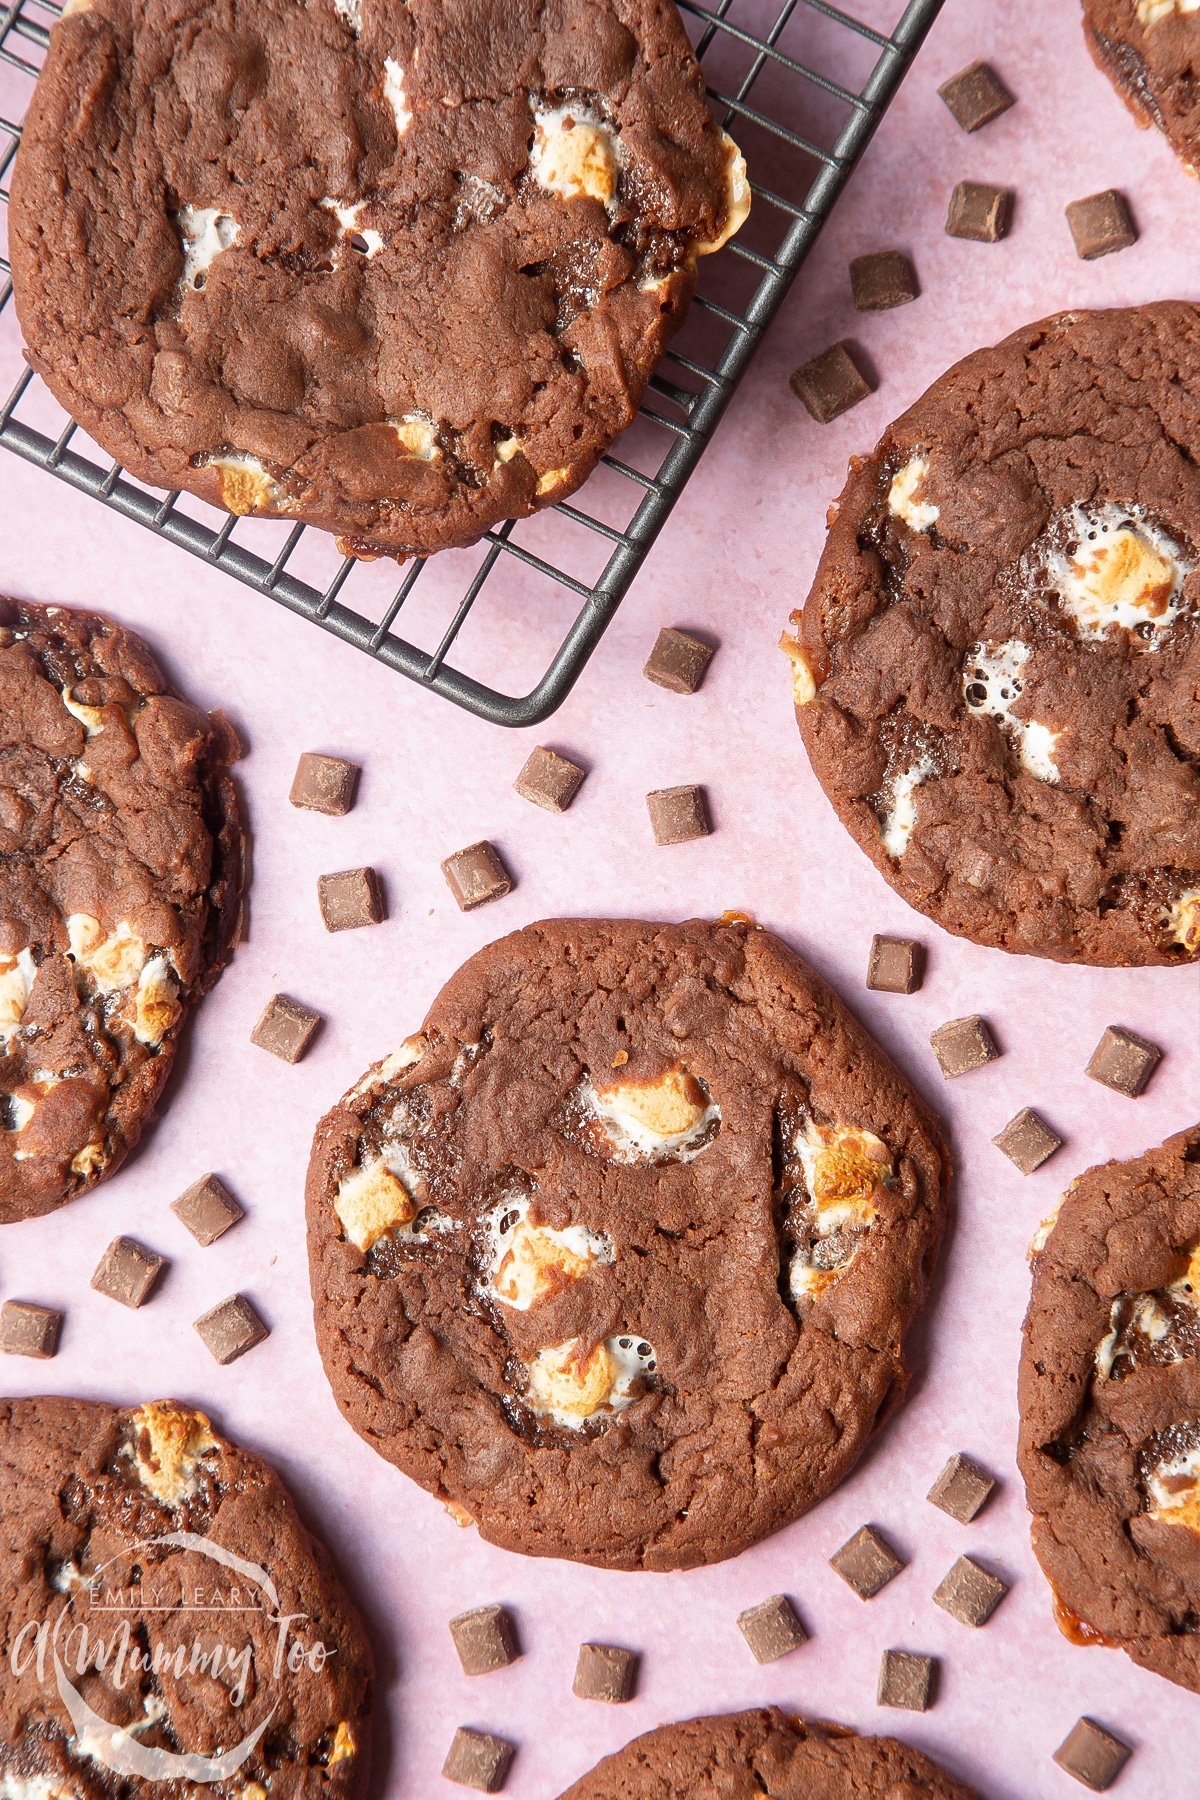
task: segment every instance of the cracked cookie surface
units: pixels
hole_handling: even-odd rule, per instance
[[[1178,156],[1194,173],[1200,163],[1200,104],[1196,84],[1196,63],[1200,48],[1200,0],[1083,0],[1085,38],[1095,59],[1141,126],[1156,125],[1167,137]]]
[[[735,1714],[701,1718],[658,1728],[644,1734],[604,1760],[561,1795],[561,1800],[759,1800],[768,1793],[775,1800],[977,1800],[972,1791],[927,1757],[892,1737],[865,1737],[836,1726],[796,1719],[772,1707]]]
[[[854,462],[808,599],[784,645],[792,660],[797,720],[817,777],[855,839],[901,896],[950,930],[981,944],[1103,966],[1192,963],[1200,956],[1200,544],[1200,311],[1184,303],[1167,302],[1125,311],[1064,314],[1031,326],[957,364],[885,433],[872,455]]]
[[[337,532],[351,553],[404,555],[471,543],[501,519],[522,517],[571,493],[634,415],[644,386],[694,289],[696,261],[736,231],[750,205],[742,158],[710,118],[701,75],[672,0],[317,0],[302,7],[266,0],[248,13],[230,0],[74,0],[54,29],[17,160],[10,213],[16,304],[32,362],[67,409],[141,480],[190,492],[233,511],[305,520]]]
[[[828,988],[775,937],[743,924],[544,921],[490,945],[450,978],[418,1034],[368,1073],[318,1125],[307,1187],[310,1269],[319,1347],[339,1406],[372,1446],[503,1547],[623,1568],[667,1569],[721,1560],[788,1522],[837,1484],[902,1397],[908,1378],[901,1341],[926,1292],[945,1221],[946,1158],[932,1117]]]
[[[276,1474],[262,1459],[219,1437],[205,1416],[169,1400],[129,1409],[57,1396],[0,1402],[0,1608],[6,1623],[5,1678],[0,1685],[0,1792],[14,1800],[134,1800],[152,1794],[176,1800],[202,1792],[220,1800],[294,1800],[359,1796],[366,1791],[373,1661],[358,1617],[322,1545],[308,1533]]]
[[[242,894],[243,836],[229,765],[239,755],[235,734],[220,715],[208,716],[171,692],[143,641],[99,614],[0,600],[0,1223],[35,1216],[78,1196],[114,1170],[135,1143],[167,1080],[187,1013],[217,977],[232,952]]]
[[[1200,1125],[1131,1160],[1093,1167],[1073,1183],[1033,1263],[1033,1286],[1021,1360],[1019,1460],[1031,1513],[1034,1549],[1052,1588],[1059,1625],[1076,1642],[1122,1647],[1136,1662],[1200,1692]]]

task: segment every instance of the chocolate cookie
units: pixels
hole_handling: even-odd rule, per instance
[[[1167,137],[1178,156],[1194,173],[1200,163],[1200,97],[1197,93],[1195,71],[1200,48],[1200,7],[1195,0],[1083,0],[1085,38],[1097,63],[1104,71],[1141,126],[1156,125]]]
[[[892,1737],[861,1737],[843,1727],[793,1718],[773,1707],[664,1726],[641,1735],[572,1785],[559,1800],[760,1800],[767,1794],[774,1800],[977,1800],[973,1792],[928,1758]]]
[[[42,1214],[90,1188],[118,1166],[141,1132],[170,1072],[186,1013],[216,978],[232,951],[241,899],[243,838],[228,764],[239,754],[234,734],[219,715],[208,717],[170,691],[143,641],[100,615],[0,600],[0,1223]]]
[[[370,1444],[503,1547],[613,1567],[667,1569],[721,1560],[777,1529],[837,1485],[905,1392],[902,1335],[924,1299],[944,1223],[947,1161],[932,1117],[827,987],[771,934],[737,924],[554,921],[528,927],[483,949],[448,982],[417,1035],[369,1072],[319,1124],[307,1186],[310,1263],[319,1344],[338,1404]]]
[[[362,1795],[368,1772],[373,1661],[359,1621],[322,1545],[307,1533],[275,1472],[259,1458],[218,1437],[204,1416],[169,1400],[126,1410],[71,1398],[0,1401],[0,1609],[5,1622],[0,1689],[0,1792],[17,1800],[127,1800],[153,1795],[178,1800],[201,1793],[223,1800],[295,1800]]]
[[[1200,957],[1200,533],[1200,310],[1180,302],[1120,311],[1060,314],[959,362],[886,432],[871,456],[854,460],[808,600],[785,647],[792,658],[797,719],[816,774],[850,832],[899,894],[950,930],[982,944],[1069,961],[1110,965],[1187,964]]]
[[[710,118],[700,72],[672,0],[312,0],[263,0],[249,12],[229,0],[67,0],[30,111],[13,181],[10,236],[17,307],[32,361],[66,409],[140,480],[189,491],[233,511],[305,520],[339,532],[352,553],[404,555],[471,543],[499,520],[524,516],[573,492],[634,414],[646,383],[693,292],[697,257],[718,248],[744,220],[750,202],[742,157]]]
[[[1058,1623],[1075,1642],[1120,1646],[1138,1663],[1200,1692],[1200,1129],[1197,1125],[1134,1160],[1094,1167],[1072,1184],[1033,1262],[1033,1289],[1021,1359],[1019,1459],[1033,1522],[1033,1547],[1052,1586]]]

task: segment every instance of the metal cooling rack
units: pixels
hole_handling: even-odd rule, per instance
[[[397,565],[341,559],[324,533],[220,515],[189,496],[153,494],[102,456],[26,367],[0,410],[0,443],[440,695],[491,721],[516,727],[536,723],[558,708],[586,663],[687,482],[762,337],[941,7],[943,0],[910,0],[892,31],[879,30],[824,0],[678,0],[702,61],[715,109],[748,156],[755,198],[750,224],[719,256],[709,259],[688,323],[652,379],[639,419],[575,498],[529,520],[497,526],[472,550],[409,562],[396,589],[384,573]],[[0,0],[0,208],[7,207],[7,178],[19,141],[21,120],[60,6],[57,0]],[[525,614],[557,642],[544,673],[522,694],[506,693],[503,619]],[[0,257],[0,325],[15,334],[8,261]],[[488,678],[461,667],[473,642]],[[481,614],[502,613],[498,627],[480,631]],[[426,649],[417,644],[418,622],[429,626]],[[578,609],[561,637],[564,606]]]

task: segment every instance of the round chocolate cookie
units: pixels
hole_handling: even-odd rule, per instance
[[[948,929],[982,944],[1069,961],[1109,965],[1188,964],[1200,957],[1200,530],[1200,310],[1167,302],[1123,311],[1064,314],[1029,327],[957,364],[886,432],[871,456],[854,461],[809,597],[789,640],[797,718],[816,774],[844,823],[896,891]]]
[[[641,1735],[572,1785],[559,1800],[759,1800],[768,1795],[774,1800],[977,1800],[970,1790],[927,1757],[890,1737],[861,1737],[845,1728],[793,1718],[773,1707],[667,1725]]]
[[[1035,1243],[1032,1299],[1026,1320],[1020,1375],[1020,1463],[1033,1522],[1033,1547],[1052,1586],[1057,1621],[1074,1642],[1120,1646],[1138,1663],[1200,1692],[1200,1129],[1197,1125],[1136,1159],[1094,1167],[1071,1185],[1055,1218]]]
[[[925,1297],[945,1219],[946,1158],[932,1117],[828,988],[775,938],[744,924],[546,921],[485,947],[448,982],[417,1035],[366,1075],[318,1125],[307,1188],[310,1264],[319,1345],[338,1404],[369,1443],[503,1547],[620,1568],[670,1569],[721,1560],[792,1520],[843,1478],[907,1387],[902,1336]]]
[[[357,1615],[322,1545],[307,1532],[277,1476],[264,1461],[217,1436],[204,1416],[169,1400],[129,1409],[58,1397],[0,1402],[0,1609],[5,1622],[0,1689],[0,1793],[12,1800],[185,1800],[202,1793],[216,1800],[348,1800],[367,1789],[372,1656]]]
[[[171,693],[144,642],[101,615],[0,600],[0,1223],[41,1214],[80,1194],[116,1168],[136,1141],[167,1079],[187,1011],[212,983],[232,952],[241,901],[243,838],[229,765],[239,752],[234,734],[219,714],[209,717]]]
[[[716,249],[741,225],[750,204],[742,157],[710,118],[701,75],[672,0],[263,0],[250,11],[223,0],[67,0],[30,110],[13,182],[10,235],[17,308],[32,362],[67,409],[139,478],[242,512],[305,520],[338,531],[351,553],[404,555],[471,543],[501,519],[522,517],[571,493],[627,424],[694,288],[697,257]]]
[[[1196,66],[1200,51],[1200,5],[1197,0],[1083,0],[1085,37],[1095,59],[1141,126],[1155,125],[1165,134],[1179,158],[1195,173],[1200,160],[1200,102],[1196,82]]]

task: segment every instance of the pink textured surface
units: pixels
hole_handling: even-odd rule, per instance
[[[438,1770],[458,1722],[505,1734],[521,1746],[507,1789],[515,1800],[546,1800],[600,1756],[658,1721],[767,1700],[911,1739],[997,1800],[1054,1800],[1079,1791],[1049,1755],[1083,1711],[1138,1747],[1119,1793],[1188,1793],[1194,1785],[1193,1699],[1104,1650],[1072,1648],[1057,1632],[1031,1551],[1014,1463],[1016,1357],[1028,1285],[1025,1245],[1071,1176],[1100,1158],[1133,1154],[1195,1117],[1200,1079],[1197,972],[1093,972],[1008,957],[953,941],[904,908],[849,841],[805,767],[776,640],[789,609],[804,593],[847,460],[957,354],[1057,308],[1193,294],[1200,194],[1155,135],[1139,134],[1085,54],[1074,6],[959,0],[946,11],[679,510],[575,694],[553,722],[519,739],[472,721],[11,457],[0,469],[0,584],[23,596],[103,607],[144,630],[192,697],[230,710],[250,743],[242,778],[256,846],[251,938],[199,1017],[162,1120],[124,1173],[61,1216],[7,1229],[0,1244],[0,1293],[64,1308],[62,1353],[48,1366],[10,1359],[4,1384],[132,1400],[169,1393],[208,1407],[223,1428],[271,1456],[326,1539],[369,1618],[380,1661],[379,1794],[410,1800],[443,1792]],[[956,1225],[926,1324],[916,1336],[911,1402],[855,1477],[810,1516],[728,1566],[670,1577],[622,1576],[509,1557],[482,1544],[362,1444],[335,1412],[312,1344],[302,1226],[302,1181],[312,1123],[338,1093],[417,1024],[443,978],[484,941],[540,915],[580,912],[680,917],[741,907],[783,935],[828,974],[948,1120],[959,1168]],[[789,369],[843,335],[859,343],[880,376],[874,397],[830,427],[812,425],[787,390]],[[453,1612],[495,1599],[514,1608],[527,1654],[509,1670],[471,1682],[460,1674],[445,1622]],[[1142,236],[1133,250],[1090,266],[1074,259],[1063,204],[1114,183],[1128,191]],[[87,1287],[102,1248],[124,1231],[174,1258],[159,1294],[143,1312],[128,1315]],[[366,862],[384,874],[392,916],[375,930],[328,937],[316,909],[317,874]],[[306,747],[346,754],[365,764],[358,807],[341,821],[294,812],[285,800],[298,753]],[[710,630],[722,644],[701,694],[684,699],[645,684],[639,669],[662,622]],[[1085,1080],[1083,1065],[1106,1024],[1127,1024],[1168,1051],[1146,1095],[1132,1103]],[[947,191],[961,177],[1010,182],[1019,193],[1012,236],[993,247],[943,237]],[[894,245],[912,251],[924,293],[892,314],[855,316],[845,269],[851,255]],[[437,864],[482,835],[496,840],[519,883],[511,897],[466,918],[455,911]],[[963,136],[935,95],[936,85],[978,54],[991,57],[1019,104],[975,137]],[[932,1589],[961,1551],[975,1553],[1014,1585],[991,1624],[973,1633],[931,1605]],[[329,1024],[300,1067],[279,1064],[247,1042],[263,1001],[279,988],[321,1009]],[[577,1644],[586,1636],[642,1651],[638,1698],[619,1710],[570,1696]],[[826,1566],[827,1556],[870,1520],[911,1560],[901,1576],[865,1606]],[[882,1712],[873,1701],[883,1648],[929,1651],[943,1658],[941,1697],[926,1717]],[[273,1327],[269,1342],[226,1370],[212,1363],[190,1321],[240,1287]],[[784,1663],[758,1669],[734,1626],[737,1612],[778,1590],[793,1596],[812,1639]],[[592,770],[570,813],[556,818],[518,799],[510,785],[534,741],[550,743]],[[655,850],[642,799],[648,788],[707,783],[717,829],[707,840]],[[194,1245],[167,1205],[210,1167],[237,1192],[249,1216],[210,1250]],[[967,1449],[1001,1477],[1000,1492],[969,1528],[935,1511],[923,1498],[948,1453]],[[954,1085],[942,1085],[927,1036],[945,1018],[978,1010],[992,1022],[1004,1056]],[[918,935],[930,948],[926,985],[912,998],[866,993],[863,978],[873,930]],[[1042,1171],[1023,1179],[989,1140],[1025,1104],[1036,1105],[1068,1141]],[[518,659],[525,622],[512,603],[505,632]]]

